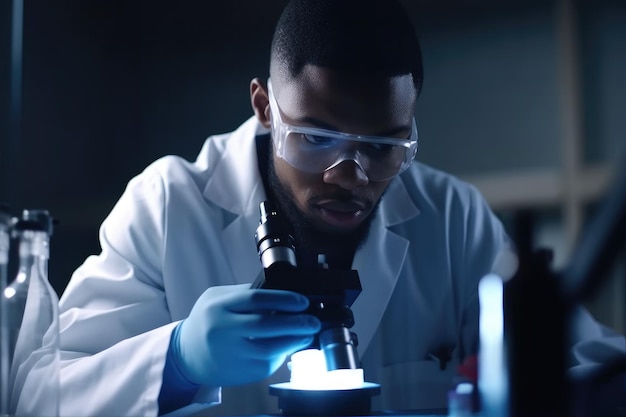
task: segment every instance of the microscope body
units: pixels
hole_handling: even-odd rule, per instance
[[[255,235],[259,257],[264,269],[263,274],[252,284],[251,288],[276,289],[293,291],[306,296],[309,300],[309,307],[305,313],[314,315],[320,319],[322,326],[311,347],[321,349],[324,353],[328,370],[361,368],[356,349],[358,342],[356,335],[348,330],[354,325],[354,318],[350,307],[362,290],[358,272],[351,269],[328,269],[322,261],[317,268],[302,268],[297,266],[294,242],[285,222],[274,207],[269,202],[265,201],[260,204],[261,220]]]

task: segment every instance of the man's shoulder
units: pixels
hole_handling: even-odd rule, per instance
[[[241,150],[242,142],[253,138],[249,131],[255,128],[254,121],[249,119],[237,129],[231,132],[214,134],[205,139],[195,160],[191,160],[178,155],[165,155],[155,160],[146,167],[133,181],[139,181],[151,178],[159,178],[166,186],[173,183],[194,181],[200,185],[208,180],[229,147]]]
[[[195,163],[177,155],[167,155],[157,159],[148,165],[144,170],[131,180],[131,183],[136,182],[149,182],[160,181],[166,188],[171,184],[183,181],[187,182],[191,179],[200,179],[203,175],[203,171],[197,167]]]
[[[416,161],[412,165],[401,177],[403,182],[409,193],[418,199],[441,203],[448,202],[452,199],[458,199],[464,202],[483,198],[475,186],[463,180],[452,174],[424,163]]]

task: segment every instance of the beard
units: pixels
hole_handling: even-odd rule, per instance
[[[352,231],[333,231],[323,230],[313,224],[309,218],[296,206],[294,196],[291,190],[281,182],[275,170],[272,145],[270,143],[270,148],[268,164],[268,185],[278,207],[290,224],[292,234],[294,238],[298,265],[308,267],[315,267],[318,263],[317,254],[325,254],[327,263],[332,267],[350,268],[355,253],[366,240],[373,221],[377,212],[382,197],[376,202],[368,216]]]

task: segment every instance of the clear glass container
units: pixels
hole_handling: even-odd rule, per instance
[[[59,369],[60,365],[59,338],[58,297],[48,280],[49,239],[52,232],[52,220],[46,210],[25,210],[20,218],[13,224],[13,236],[19,240],[19,266],[16,278],[3,290],[2,299],[7,316],[7,327],[10,370],[8,384],[8,401],[7,414],[17,416],[58,416],[60,392]]]
[[[8,415],[8,405],[9,391],[8,387],[9,375],[9,346],[8,325],[6,307],[4,297],[0,297],[0,416],[4,416]],[[0,295],[3,294],[8,283],[7,281],[10,240],[10,223],[11,219],[8,209],[0,205]]]

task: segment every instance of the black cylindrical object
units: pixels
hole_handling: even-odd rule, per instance
[[[264,268],[269,268],[278,264],[286,264],[293,267],[296,267],[296,260],[294,238],[289,232],[284,222],[279,218],[277,210],[268,202],[264,201],[260,205],[261,220],[255,234],[255,239],[259,257]]]
[[[550,251],[533,249],[533,213],[523,210],[517,215],[514,231],[514,237],[520,262],[518,271],[512,279],[506,283],[504,289],[505,335],[510,388],[510,417],[565,417],[569,415],[568,393],[569,387],[566,378],[566,331],[570,316],[570,307],[559,292],[560,276],[552,271],[550,265],[552,256]]]
[[[329,371],[340,369],[356,369],[360,368],[359,364],[358,355],[351,333],[346,327],[338,326],[322,331],[319,336],[320,347],[324,353],[326,361],[327,369]]]

